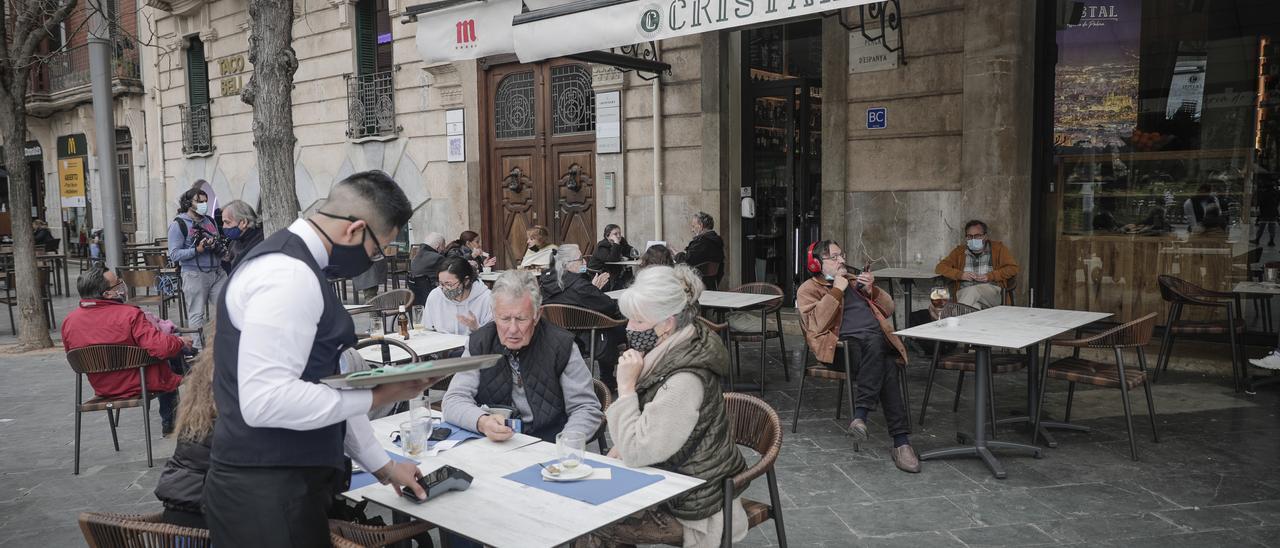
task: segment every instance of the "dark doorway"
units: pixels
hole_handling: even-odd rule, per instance
[[[766,282],[782,287],[788,301],[793,299],[796,287],[804,280],[802,253],[807,244],[820,238],[821,154],[821,23],[817,19],[792,24],[744,31],[743,118],[743,167],[742,200],[754,200],[754,217],[744,216],[742,224],[742,277],[745,282]]]

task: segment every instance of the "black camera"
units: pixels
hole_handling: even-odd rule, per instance
[[[198,223],[193,223],[192,226],[195,232],[195,241],[198,243],[204,240],[206,249],[219,256],[224,256],[227,252],[230,240],[221,234],[207,231],[204,226]]]

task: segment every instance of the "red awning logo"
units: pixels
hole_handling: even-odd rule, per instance
[[[469,44],[477,41],[474,19],[465,19],[457,22],[455,26],[456,32],[456,45],[462,45]]]

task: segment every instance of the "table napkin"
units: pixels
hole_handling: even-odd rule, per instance
[[[594,468],[610,469],[611,478],[598,480],[590,481],[557,482],[544,480],[541,475],[541,466],[536,464],[503,477],[505,479],[594,505],[599,505],[663,480],[663,475],[643,473],[620,466],[616,466],[593,460],[587,459],[587,463]],[[543,465],[555,464],[559,459],[546,461]]]

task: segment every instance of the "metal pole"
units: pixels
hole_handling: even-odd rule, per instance
[[[112,45],[104,0],[89,0],[90,14],[88,29],[88,46],[91,81],[93,114],[95,123],[96,149],[104,240],[103,245],[103,260],[108,268],[120,267],[122,260],[122,235],[119,211],[119,195],[115,149],[115,132],[112,89]]]

